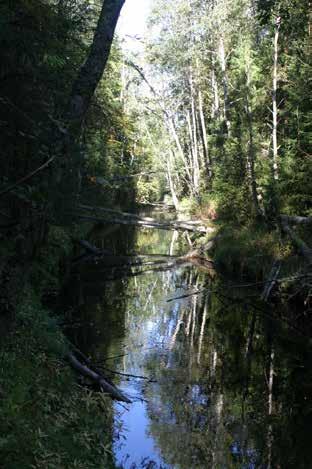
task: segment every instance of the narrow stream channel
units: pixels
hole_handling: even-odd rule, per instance
[[[177,469],[310,467],[309,462],[309,417],[311,413],[308,384],[311,380],[307,375],[311,358],[311,348],[303,335],[289,329],[280,312],[259,302],[259,293],[251,289],[235,289],[211,271],[190,265],[183,265],[163,271],[149,271],[141,275],[108,280],[107,271],[100,264],[87,266],[75,276],[68,292],[76,298],[74,302],[79,308],[79,321],[72,331],[73,339],[81,349],[95,357],[105,357],[105,367],[118,372],[114,379],[116,383],[134,402],[129,405],[114,403],[114,437],[113,452],[116,465],[121,468]],[[131,250],[143,254],[178,254],[182,246],[175,233],[163,231],[141,229],[136,232],[123,230],[123,234],[113,233],[108,240],[98,232],[91,237],[93,243],[127,253]],[[304,464],[295,465],[300,459]]]

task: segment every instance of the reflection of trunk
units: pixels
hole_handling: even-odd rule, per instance
[[[170,244],[169,255],[172,256],[173,256],[174,251],[174,247],[177,240],[179,236],[179,234],[177,230],[175,230],[172,235],[171,243]]]
[[[246,374],[245,389],[243,399],[247,397],[249,390],[250,373],[251,369],[251,363],[253,351],[253,342],[256,323],[256,314],[253,310],[247,341],[245,353],[246,365]]]
[[[274,373],[274,359],[275,355],[273,345],[270,352],[269,374],[268,389],[268,413],[270,419],[273,411],[273,395]],[[271,469],[272,465],[272,451],[274,435],[273,434],[273,427],[270,421],[268,427],[267,440],[268,460],[267,469]]]
[[[197,363],[200,364],[202,347],[203,340],[206,322],[207,320],[208,308],[209,294],[208,294],[205,300],[204,308],[203,313],[201,326],[199,338],[199,342],[197,359]]]
[[[223,448],[221,443],[224,437],[222,433],[222,429],[223,425],[222,417],[224,405],[224,396],[221,388],[217,393],[215,405],[215,437],[213,445],[212,460],[212,469],[217,469],[221,467],[225,467],[224,464],[224,453]]]
[[[184,319],[185,312],[183,309],[181,312],[178,320],[173,334],[170,341],[169,346],[169,350],[171,351],[174,347],[178,333],[180,329],[180,328],[184,323],[183,319]]]
[[[273,75],[273,81],[272,104],[272,116],[273,120],[272,124],[273,126],[272,131],[273,153],[273,176],[276,181],[279,177],[278,162],[278,146],[277,137],[278,117],[277,94],[277,89],[278,79],[277,75],[278,63],[278,41],[279,35],[280,23],[278,22],[275,27],[274,44],[274,52]]]
[[[196,321],[196,317],[198,301],[197,302],[198,298],[199,297],[195,296],[191,299],[193,299],[192,316],[192,327],[190,345],[190,357],[189,363],[191,367],[192,364],[194,343],[195,331]]]
[[[215,350],[214,348],[212,356],[211,373],[210,373],[212,378],[215,378],[217,365],[218,355],[216,348]]]
[[[191,323],[192,317],[192,311],[189,311],[188,320],[186,327],[186,328],[185,332],[187,337],[189,336]]]

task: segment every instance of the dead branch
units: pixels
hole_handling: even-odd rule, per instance
[[[281,266],[281,262],[279,261],[275,261],[269,275],[267,282],[264,287],[263,292],[260,298],[266,302],[268,299],[273,288],[277,281],[277,278],[280,271]]]
[[[55,155],[52,157],[39,167],[30,173],[20,179],[15,183],[10,186],[4,190],[0,192],[0,197],[10,192],[17,187],[22,184],[29,180],[48,166],[56,157]]]
[[[112,398],[122,402],[131,403],[132,401],[116,387],[108,382],[102,375],[97,372],[93,371],[89,366],[80,362],[73,353],[68,353],[67,358],[69,362],[73,369],[74,369],[80,374],[85,377],[89,379],[100,388],[100,390],[110,395]],[[80,353],[81,358],[85,356]],[[89,359],[85,360],[90,363]]]
[[[175,230],[188,231],[202,233],[207,233],[213,229],[205,226],[200,226],[195,222],[181,222],[177,221],[171,222],[167,222],[149,221],[145,219],[136,216],[132,218],[128,217],[121,217],[100,218],[92,216],[82,215],[78,215],[79,219],[83,220],[96,222],[102,224],[114,224],[131,225],[142,226],[148,228],[153,228],[167,230]]]

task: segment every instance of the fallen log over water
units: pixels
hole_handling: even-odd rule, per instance
[[[293,216],[283,215],[281,215],[281,219],[285,221],[290,224],[306,224],[304,225],[312,224],[312,217]]]
[[[89,363],[85,364],[81,363],[73,353],[68,353],[67,358],[72,368],[76,370],[80,374],[85,377],[91,380],[91,382],[98,386],[100,390],[110,395],[112,398],[125,403],[131,403],[132,401],[123,393],[115,386],[107,381],[99,372],[93,371],[90,367],[90,361],[85,358],[83,359]],[[78,354],[83,357],[82,353]]]
[[[80,214],[77,215],[79,219],[106,224],[116,224],[133,225],[166,230],[176,230],[203,233],[207,233],[213,231],[213,228],[203,225],[201,221],[194,221],[190,220],[186,221],[181,221],[177,220],[171,221],[159,221],[150,217],[144,217],[134,214],[101,207],[92,207],[84,205],[78,206],[82,210],[93,213],[105,213],[108,218],[101,218],[97,216],[93,216]]]
[[[164,256],[160,255],[156,256],[150,255],[111,255],[113,254],[108,255],[106,254],[102,255],[100,254],[95,260],[94,256],[89,256],[85,258],[85,262],[94,262],[96,259],[96,263],[99,267],[108,268],[118,268],[136,266],[140,267],[141,266],[152,265],[165,264],[172,260],[178,262],[185,259],[175,256]]]
[[[101,249],[96,247],[89,242],[85,240],[73,240],[76,242],[87,251],[71,260],[72,264],[72,265],[87,261],[92,260],[96,257],[107,255],[112,255],[111,251],[110,251],[106,249]]]
[[[89,242],[85,240],[78,240],[78,243],[88,252],[92,254],[97,255],[101,254],[103,251],[100,249],[94,246]]]

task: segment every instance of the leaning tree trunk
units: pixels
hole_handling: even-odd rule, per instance
[[[104,0],[97,26],[89,54],[84,64],[83,64],[73,85],[67,113],[67,118],[70,128],[79,131],[89,107],[96,88],[103,74],[109,55],[114,35],[115,30],[120,12],[125,0]]]
[[[56,177],[59,185],[58,190],[61,197],[68,196],[76,196],[79,190],[80,170],[81,161],[80,157],[79,144],[82,126],[93,96],[97,86],[102,77],[110,52],[115,30],[120,12],[125,0],[103,0],[101,11],[90,50],[88,55],[84,63],[81,67],[73,84],[72,89],[67,108],[64,114],[64,119],[65,129],[60,132],[59,140],[60,146],[59,150],[63,160],[63,164]],[[56,201],[57,208],[60,201]]]

